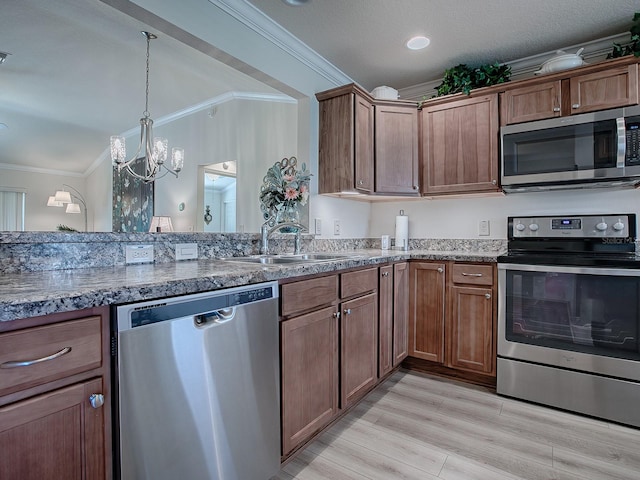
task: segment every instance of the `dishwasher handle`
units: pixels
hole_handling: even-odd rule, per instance
[[[194,320],[195,326],[202,327],[206,325],[216,324],[218,325],[226,323],[230,321],[235,317],[235,313],[236,309],[234,307],[230,307],[203,314],[195,315]]]

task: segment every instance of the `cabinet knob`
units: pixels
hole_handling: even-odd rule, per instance
[[[339,318],[340,316],[340,312],[335,312],[332,314],[333,318]]]
[[[358,183],[359,186],[361,186],[365,183],[364,182],[363,180],[359,180]]]
[[[490,182],[494,185],[497,185],[497,180],[493,179],[495,180],[493,180]]]
[[[100,407],[104,404],[104,394],[94,393],[89,396],[89,401],[92,407],[92,408],[96,409]]]
[[[344,314],[349,315],[351,314],[351,309],[345,309],[344,312]]]
[[[383,277],[387,277],[389,276],[389,272],[383,272],[382,275]]]
[[[491,294],[487,293],[485,295],[486,300],[487,299],[491,299]]]
[[[438,274],[439,273],[443,273],[443,268],[439,267],[437,269]]]
[[[418,188],[418,185],[413,185],[413,190],[418,190],[419,186]]]
[[[580,108],[580,104],[573,104],[572,107],[573,109],[577,109]]]
[[[553,112],[560,112],[560,107],[554,107],[553,110]],[[575,108],[577,108],[576,106]]]

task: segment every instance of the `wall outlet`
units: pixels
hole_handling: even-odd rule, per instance
[[[175,244],[175,257],[176,261],[181,260],[189,260],[198,258],[198,249],[196,243],[185,243],[181,244]]]
[[[317,235],[321,235],[322,233],[322,223],[320,218],[316,218],[314,221],[315,230],[315,234]]]
[[[489,236],[490,234],[490,221],[488,220],[480,220],[478,224],[478,232],[479,236]]]
[[[136,263],[146,263],[154,261],[154,249],[153,245],[135,245],[131,246],[125,246],[125,259],[127,264]]]
[[[334,235],[340,235],[341,233],[341,229],[340,220],[336,219],[334,221]]]

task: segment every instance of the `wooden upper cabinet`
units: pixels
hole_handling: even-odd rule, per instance
[[[408,194],[419,195],[418,144],[418,112],[415,104],[409,103],[404,105],[396,103],[392,104],[386,103],[376,103],[375,108],[375,189],[376,193],[393,194]]]
[[[506,125],[551,118],[561,116],[561,81],[557,80],[508,90],[500,95],[501,124]]]
[[[318,94],[320,122],[319,129],[319,193],[339,193],[345,191],[358,191],[364,193],[373,193],[374,186],[374,111],[372,102],[368,94],[353,84]]]
[[[498,115],[498,93],[488,95],[473,97],[426,107],[422,110],[422,123],[421,127],[422,143],[423,193],[427,195],[494,191],[498,191],[498,136],[499,132]]]
[[[575,76],[569,79],[570,87],[570,113],[575,114],[638,104],[639,100],[638,83],[638,64],[634,63],[630,65],[617,67],[588,74]]]

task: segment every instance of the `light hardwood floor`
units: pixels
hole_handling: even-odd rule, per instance
[[[315,440],[286,465],[277,479],[286,480],[400,479],[489,480],[519,479],[550,480],[640,479],[640,430],[626,427],[498,396],[490,390],[423,374],[399,371],[368,395],[357,407]]]

